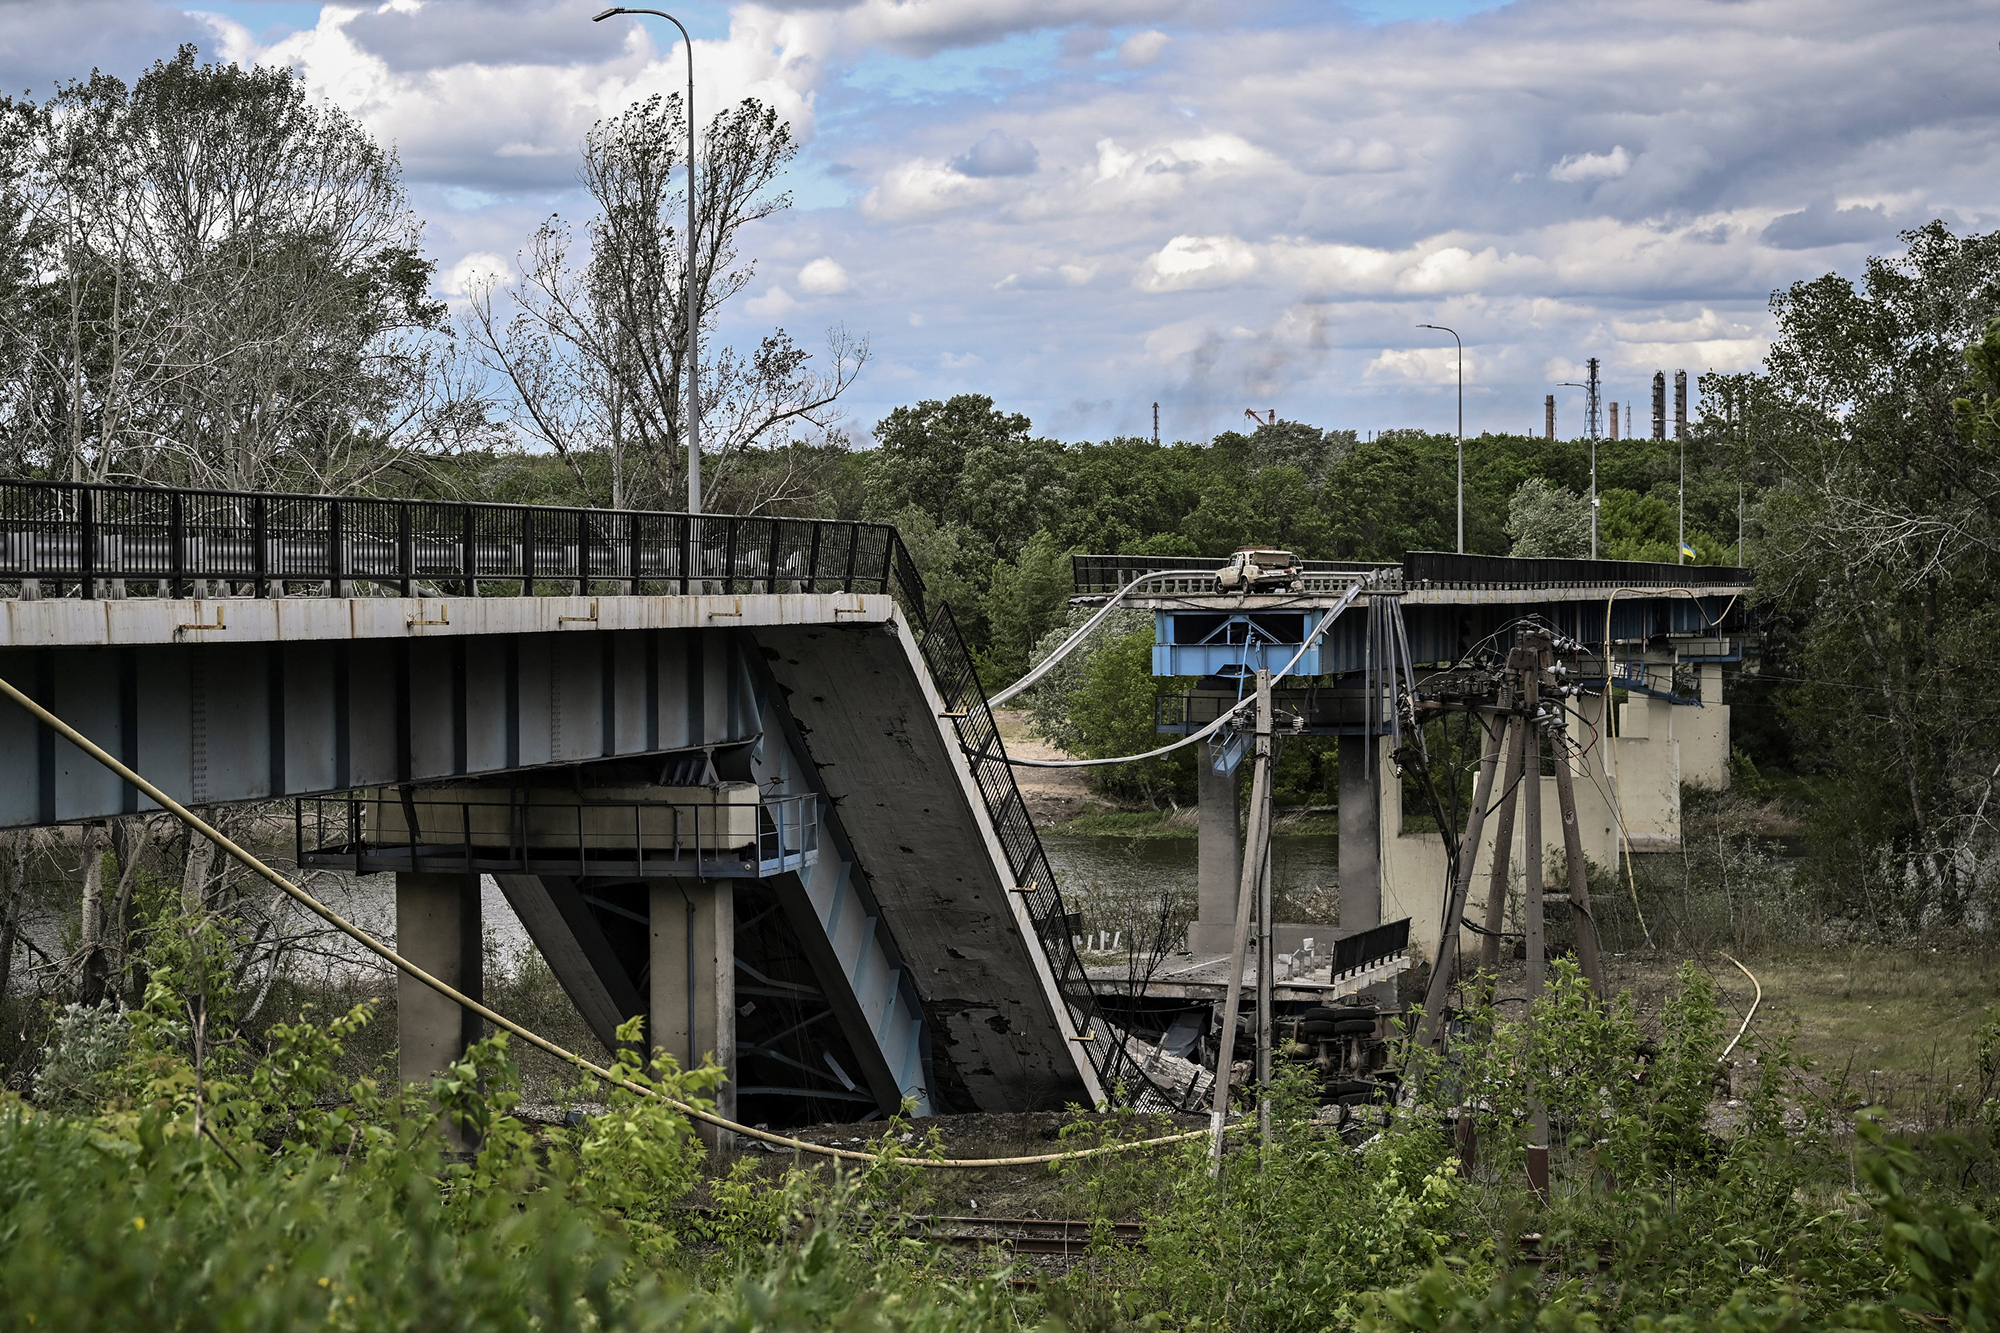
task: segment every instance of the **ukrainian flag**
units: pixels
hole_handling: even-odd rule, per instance
[[[1698,553],[1695,548],[1683,541],[1680,545],[1680,554],[1687,560],[1691,562],[1698,560]]]

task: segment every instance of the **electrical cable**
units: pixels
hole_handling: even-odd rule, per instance
[[[1089,635],[1115,609],[1124,597],[1142,584],[1157,579],[1175,577],[1214,577],[1216,570],[1172,570],[1157,571],[1139,576],[1117,591],[1093,617],[1072,634],[1047,657],[1020,678],[988,699],[988,707],[998,707],[1036,684]]]
[[[1238,702],[1200,730],[1169,744],[1137,754],[1100,758],[1068,759],[1027,759],[1005,754],[1004,762],[1016,767],[1053,768],[1079,768],[1136,762],[1159,757],[1203,740],[1227,726],[1245,706],[1254,703],[1253,697]],[[1380,576],[1370,572],[1356,580],[1307,636],[1290,660],[1271,677],[1273,684],[1286,677],[1341,613],[1350,607],[1356,598]],[[967,754],[979,755],[971,747],[961,745]]]
[[[415,980],[472,1013],[553,1056],[618,1088],[663,1102],[688,1117],[740,1135],[798,1151],[869,1164],[878,1160],[874,1154],[823,1145],[738,1123],[625,1078],[536,1033],[432,975],[351,922],[243,848],[8,681],[0,677],[0,692],[105,768],[114,773],[308,911]],[[1206,1128],[1164,1136],[1057,1153],[1007,1158],[959,1159],[909,1157],[898,1160],[925,1169],[956,1169],[1030,1165],[1075,1160],[1206,1137],[1211,1131]]]
[[[1733,964],[1751,980],[1755,991],[1752,1003],[1738,1031],[1720,1055],[1719,1060],[1726,1060],[1746,1033],[1752,1019],[1762,999],[1762,990],[1760,981],[1745,965],[1728,953],[1722,952],[1720,956]]]

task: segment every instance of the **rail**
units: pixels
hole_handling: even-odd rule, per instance
[[[360,591],[410,596],[426,590],[459,595],[532,595],[542,592],[679,593],[884,592],[902,578],[909,560],[891,526],[847,521],[625,511],[469,502],[264,494],[23,480],[0,481],[0,584],[15,583],[18,596],[204,596],[215,583],[257,597],[348,596]]]
[[[1740,588],[1751,586],[1754,573],[1751,568],[1654,562],[1471,555],[1442,552],[1410,552],[1400,564],[1357,561],[1301,560],[1303,591],[1308,594],[1341,593],[1358,575],[1373,571],[1387,572],[1379,586],[1386,591],[1426,589],[1645,588],[1655,587]],[[1112,593],[1143,574],[1173,570],[1220,570],[1227,562],[1226,558],[1101,555],[1072,556],[1073,590],[1078,597]],[[1221,596],[1213,576],[1202,575],[1165,581],[1147,591],[1151,596]]]
[[[1173,571],[1204,570],[1218,571],[1228,564],[1227,558],[1201,557],[1195,558],[1081,554],[1072,556],[1073,589],[1077,595],[1114,593],[1143,575]],[[1303,560],[1300,564],[1306,592],[1342,592],[1361,575],[1378,571],[1395,571],[1394,563],[1354,561]],[[1161,581],[1147,586],[1142,596],[1219,595],[1213,573]]]
[[[1477,589],[1700,587],[1739,588],[1751,586],[1755,571],[1742,567],[1631,561],[1470,555],[1442,552],[1409,552],[1403,561],[1403,582],[1405,589],[1434,588]]]
[[[295,849],[299,865],[369,874],[384,871],[595,876],[611,878],[702,877],[765,877],[802,869],[817,860],[820,809],[817,796],[761,796],[749,802],[591,797],[555,789],[472,788],[457,790],[384,788],[295,801]]]

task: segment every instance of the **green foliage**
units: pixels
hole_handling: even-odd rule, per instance
[[[38,1103],[55,1108],[99,1103],[108,1093],[112,1076],[123,1061],[131,1023],[112,1001],[105,1000],[94,1006],[73,1002],[63,1006],[51,1027],[46,1045],[42,1049],[34,1081],[34,1094]]]
[[[1871,258],[1859,283],[1834,274],[1793,286],[1772,299],[1778,329],[1765,374],[1731,386],[1740,427],[1782,481],[1764,500],[1758,583],[1766,615],[1780,629],[1765,664],[1796,681],[1779,699],[1802,762],[1837,779],[1839,791],[1814,814],[1813,869],[1840,914],[1905,931],[1929,923],[1951,926],[1987,912],[1986,822],[2000,741],[2000,703],[1982,684],[2000,638],[1995,599],[2000,440],[1990,428],[2000,391],[2000,340],[1990,323],[2000,312],[2000,234],[1957,236],[1937,222],[1907,234],[1904,254]]]
[[[1104,757],[1145,752],[1164,743],[1156,731],[1155,702],[1157,694],[1186,689],[1188,682],[1151,675],[1153,635],[1149,628],[1108,639],[1088,660],[1070,701],[1069,716],[1079,752],[1088,757]],[[1192,794],[1194,747],[1186,747],[1159,758],[1110,766],[1094,772],[1095,780],[1108,790],[1152,800],[1166,793]]]
[[[1506,531],[1514,541],[1509,554],[1521,557],[1581,557],[1590,554],[1590,515],[1588,501],[1565,488],[1552,486],[1540,477],[1523,481],[1510,502]]]
[[[1014,561],[995,564],[984,602],[990,637],[989,663],[994,684],[1010,681],[1028,669],[1030,651],[1064,615],[1072,586],[1069,552],[1058,547],[1049,531],[1041,530],[1029,538]]]

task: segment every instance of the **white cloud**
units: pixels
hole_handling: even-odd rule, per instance
[[[1151,65],[1158,59],[1170,42],[1170,38],[1164,33],[1156,29],[1149,29],[1129,35],[1118,47],[1118,58],[1124,64],[1135,68]]]
[[[1439,348],[1384,349],[1368,363],[1363,372],[1364,381],[1373,384],[1456,385],[1459,367],[1456,347],[1447,346]],[[1480,366],[1469,353],[1465,359],[1465,373],[1476,382]]]
[[[744,310],[751,315],[765,319],[781,318],[799,308],[800,304],[784,287],[774,284],[764,291],[744,302]]]
[[[1258,262],[1253,249],[1233,237],[1176,236],[1145,262],[1136,280],[1142,291],[1162,292],[1241,283],[1255,272]]]
[[[791,182],[800,205],[744,234],[760,276],[723,315],[723,338],[746,338],[830,295],[806,277],[822,259],[846,275],[839,317],[875,342],[851,410],[856,421],[966,381],[1056,433],[1140,421],[1159,398],[1166,432],[1188,437],[1238,421],[1247,395],[1296,419],[1378,428],[1406,419],[1437,424],[1440,349],[1412,347],[1415,321],[1453,324],[1480,353],[1468,362],[1468,430],[1538,423],[1550,366],[1603,360],[1609,398],[1642,400],[1653,369],[1749,368],[1769,336],[1768,293],[1892,245],[1894,230],[1941,215],[1961,230],[2000,227],[2000,105],[1984,0],[1746,0],[1690,7],[1684,0],[1535,0],[1458,21],[1366,25],[1336,6],[1236,10],[1172,0],[735,0],[694,45],[702,107],[758,95],[790,120],[804,149]],[[581,225],[576,150],[593,120],[682,85],[682,54],[656,22],[589,23],[564,0],[433,0],[392,13],[370,2],[325,6],[314,28],[275,42],[207,17],[225,55],[289,64],[401,152],[446,295],[470,281],[472,259],[511,256],[552,208]],[[25,52],[94,46],[93,19],[24,18],[0,8],[0,82],[41,87]]]
[[[830,257],[823,256],[809,262],[799,270],[797,277],[798,286],[806,293],[817,296],[828,296],[847,291],[852,283],[846,270]]]
[[[468,254],[444,271],[439,281],[439,289],[448,295],[455,296],[469,295],[487,283],[506,280],[512,273],[512,264],[502,256],[488,252],[475,252]]]
[[[1626,175],[1631,167],[1631,157],[1622,145],[1617,145],[1607,154],[1588,153],[1566,156],[1548,171],[1550,179],[1562,182],[1574,182],[1615,179]]]

